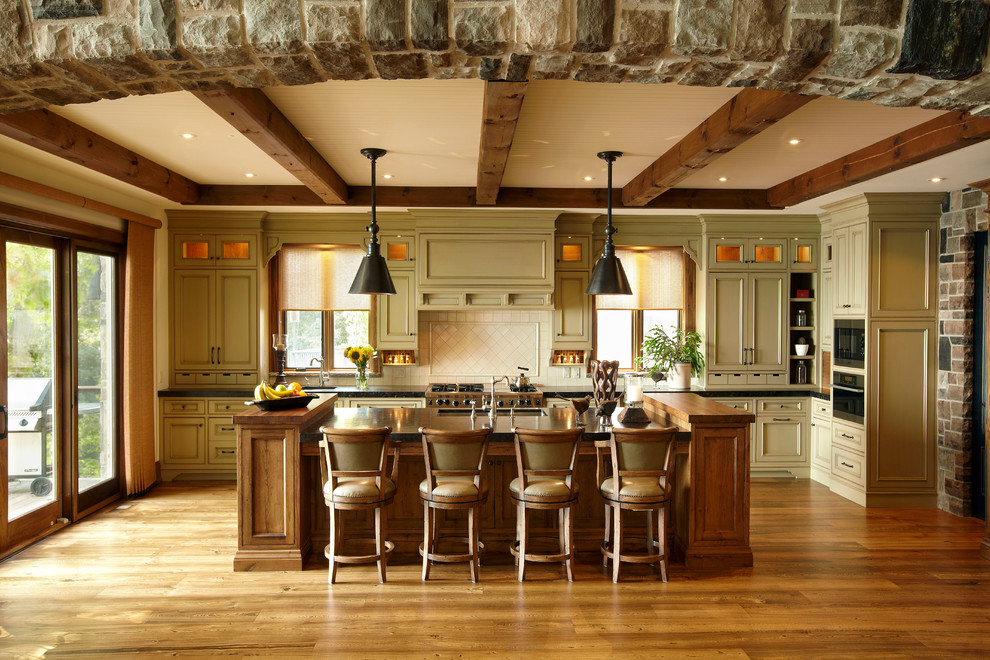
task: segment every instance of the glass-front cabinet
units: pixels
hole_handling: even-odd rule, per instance
[[[786,239],[780,238],[708,238],[708,270],[740,270],[763,269],[770,270],[786,268],[788,248]]]

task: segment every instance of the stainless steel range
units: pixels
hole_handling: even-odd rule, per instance
[[[464,383],[460,384],[438,383],[429,386],[425,395],[428,408],[471,408],[473,402],[478,409],[489,407],[491,403],[491,393],[490,388],[481,383]],[[503,409],[514,408],[541,408],[544,404],[544,394],[531,384],[520,388],[512,384],[509,389],[495,389],[495,407]]]

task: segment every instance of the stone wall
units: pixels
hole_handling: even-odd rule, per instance
[[[884,105],[966,110],[990,117],[990,74],[984,71],[989,17],[983,0],[563,0],[0,0],[0,114],[129,95],[188,90],[308,84],[330,79],[467,78],[518,80],[569,79],[593,82],[675,83],[704,86],[746,86],[869,101]]]
[[[970,189],[949,193],[943,207],[940,228],[938,408],[937,416],[938,434],[938,504],[941,509],[963,516],[971,515],[972,450],[971,446],[974,366],[973,361],[974,277],[974,232],[988,230],[987,198],[980,189]]]

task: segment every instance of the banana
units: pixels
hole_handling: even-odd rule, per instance
[[[268,398],[265,393],[264,388],[264,383],[257,385],[254,391],[254,400],[263,400]]]
[[[287,390],[282,392],[277,391],[265,383],[264,384],[265,391],[268,399],[279,399],[295,395],[295,392],[291,390]]]

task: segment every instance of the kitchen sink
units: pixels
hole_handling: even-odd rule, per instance
[[[519,416],[547,416],[547,409],[539,408],[513,408],[514,415]],[[436,410],[437,414],[443,416],[447,415],[458,416],[468,416],[472,413],[470,408],[456,408],[448,409],[445,408]],[[511,409],[498,409],[498,416],[509,416]],[[488,416],[488,409],[479,409],[476,411],[478,416]]]

